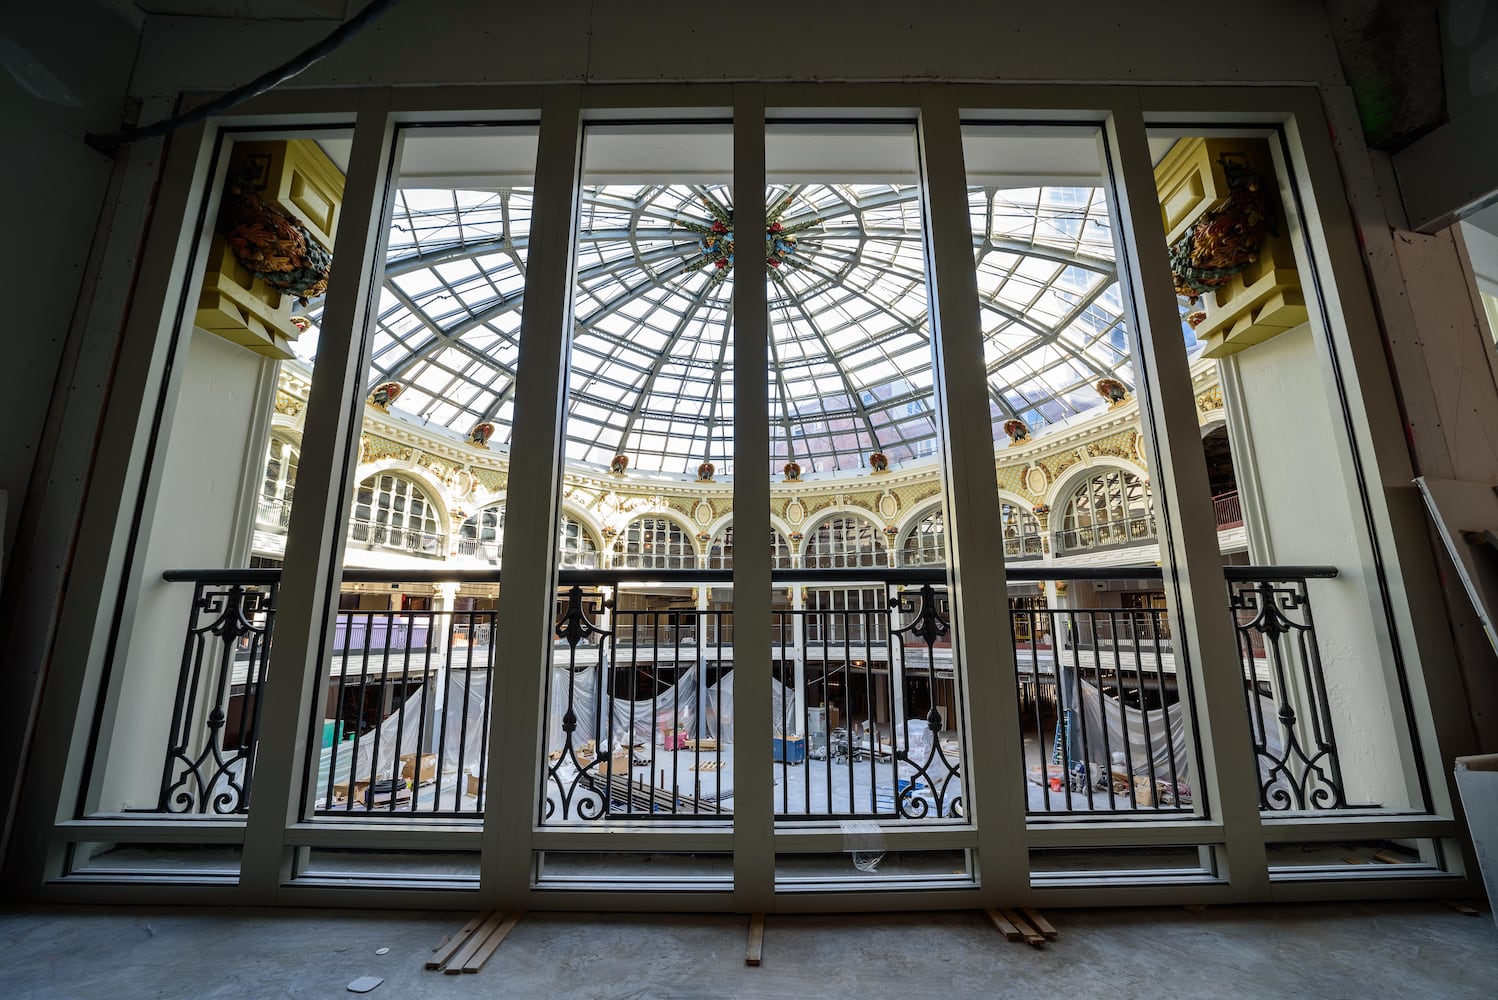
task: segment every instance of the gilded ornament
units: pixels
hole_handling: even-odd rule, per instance
[[[495,430],[494,424],[487,422],[481,422],[473,427],[469,432],[467,438],[467,443],[483,449],[487,449],[489,441]]]
[[[1170,261],[1175,280],[1175,293],[1194,305],[1201,295],[1222,286],[1257,260],[1267,235],[1278,235],[1273,204],[1263,178],[1242,163],[1229,158],[1230,154],[1223,154],[1216,162],[1222,167],[1229,189],[1227,204],[1206,213],[1189,227],[1170,249]]]
[[[1129,399],[1129,394],[1126,386],[1119,380],[1112,378],[1105,378],[1098,381],[1095,387],[1098,393],[1108,404],[1111,409],[1123,404]]]
[[[375,388],[370,394],[367,400],[369,404],[381,412],[388,413],[389,407],[404,390],[404,386],[400,383],[392,381],[383,383]]]

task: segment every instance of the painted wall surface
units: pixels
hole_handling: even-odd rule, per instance
[[[0,104],[6,123],[6,155],[0,158],[0,184],[7,193],[5,248],[0,254],[7,277],[6,338],[10,353],[6,381],[7,431],[0,439],[0,487],[11,495],[4,523],[4,557],[10,560],[28,486],[41,448],[42,433],[58,382],[66,337],[83,285],[85,266],[105,202],[112,162],[82,143],[84,133],[118,129],[138,36],[135,28],[100,5],[80,3],[74,11],[58,5],[30,5],[23,16],[4,18],[4,37],[41,64],[76,98],[77,107],[66,107],[28,92],[10,73],[0,72]]]
[[[244,463],[263,461],[264,440],[253,440],[254,414],[266,404],[258,396],[265,359],[216,336],[195,331],[161,474],[162,488],[149,529],[142,538],[137,611],[124,655],[114,668],[125,671],[115,712],[114,744],[106,750],[107,767],[97,808],[104,811],[155,804],[193,591],[191,584],[163,582],[162,571],[174,568],[213,568],[231,565],[230,540],[238,523],[254,512],[238,510]]]
[[[1255,564],[1331,565],[1340,570],[1338,579],[1307,582],[1349,801],[1393,808],[1409,807],[1417,801],[1403,782],[1404,717],[1392,709],[1399,697],[1387,678],[1389,637],[1376,604],[1376,587],[1361,540],[1363,516],[1352,484],[1345,479],[1346,444],[1332,413],[1336,402],[1328,399],[1309,325],[1305,325],[1231,357],[1239,382],[1223,381],[1230,408],[1241,407],[1242,423],[1228,422],[1240,484],[1252,476],[1258,489],[1242,494],[1246,518],[1250,525],[1250,555]],[[1304,725],[1309,722],[1309,707],[1297,708]],[[1304,621],[1302,612],[1290,612],[1291,620]]]
[[[952,80],[1162,82],[1342,82],[1341,73],[1323,7],[1303,0],[1265,0],[1250,9],[1198,6],[1187,12],[1165,0],[1074,0],[1064,6],[961,3],[910,4],[899,0],[871,0],[857,5],[822,1],[786,9],[664,1],[641,5],[616,3],[494,4],[485,0],[428,0],[398,5],[342,49],[296,79],[296,87],[466,83],[784,80]],[[325,24],[152,17],[147,26],[134,93],[153,94],[237,86],[328,33]]]

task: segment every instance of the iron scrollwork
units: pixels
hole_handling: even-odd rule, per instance
[[[276,604],[277,584],[261,589],[240,584],[218,585],[197,583],[182,658],[158,805],[160,812],[234,814],[247,812],[259,719],[259,698],[265,676]],[[234,688],[242,686],[242,694],[232,716],[236,724],[232,737],[228,730]]]
[[[601,595],[584,595],[581,586],[573,585],[568,592],[567,604],[554,629],[555,636],[568,645],[566,708],[561,719],[563,746],[545,766],[542,791],[543,821],[553,819],[559,807],[561,819],[597,820],[608,811],[608,797],[594,787],[594,771],[609,758],[583,755],[576,739],[578,720],[576,709],[577,676],[590,665],[578,663],[578,646],[585,641],[603,643],[613,632],[595,625],[590,615],[598,616],[608,604]],[[604,675],[601,650],[598,665],[600,683]],[[556,799],[547,793],[549,786],[555,786]]]
[[[1280,582],[1267,580],[1228,584],[1245,679],[1245,694],[1259,770],[1260,807],[1264,811],[1347,808],[1347,803],[1311,609],[1303,579]],[[1261,645],[1272,674],[1279,747],[1272,746],[1270,725],[1261,702],[1255,659],[1255,645]]]
[[[942,719],[935,703],[936,679],[934,650],[939,641],[950,634],[950,623],[945,592],[938,596],[931,584],[924,584],[915,595],[903,594],[890,598],[890,608],[911,618],[905,626],[891,630],[891,642],[902,654],[907,637],[924,644],[928,690],[932,696],[926,719],[930,735],[923,755],[911,755],[911,721],[907,715],[902,724],[903,745],[895,749],[894,758],[908,769],[909,776],[900,787],[895,799],[896,810],[903,818],[922,819],[934,812],[937,817],[962,815],[962,788],[960,776],[960,760],[951,758],[941,744]],[[924,784],[931,797],[919,794]]]

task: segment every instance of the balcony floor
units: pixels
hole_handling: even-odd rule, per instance
[[[1048,911],[1061,937],[1042,950],[1005,942],[978,912],[768,917],[762,968],[743,965],[748,919],[725,916],[528,914],[479,975],[445,976],[421,968],[433,945],[464,922],[468,913],[148,907],[6,909],[0,912],[0,970],[8,997],[122,1000],[151,997],[347,997],[346,984],[364,975],[384,978],[374,998],[627,997],[703,1000],[821,996],[882,998],[1025,997],[1273,997],[1487,998],[1498,973],[1498,932],[1490,915],[1472,919],[1430,902],[1215,907],[1194,915],[1180,908]]]

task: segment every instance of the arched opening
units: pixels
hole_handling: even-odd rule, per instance
[[[388,548],[419,556],[442,559],[446,554],[445,538],[442,533],[436,504],[420,485],[401,476],[385,473],[369,477],[360,484],[356,492],[350,524],[350,541],[363,544],[370,548]]]
[[[1242,526],[1243,518],[1233,458],[1226,425],[1222,424],[1205,433],[1202,440],[1206,463],[1210,490],[1213,500],[1215,518],[1219,531]]]
[[[877,527],[865,517],[840,515],[821,522],[807,539],[804,564],[807,568],[830,569],[884,566],[888,564],[888,555]]]
[[[1082,551],[1123,547],[1154,539],[1156,531],[1152,500],[1147,483],[1134,473],[1118,468],[1095,473],[1079,483],[1071,493],[1064,508],[1060,530],[1054,535],[1055,550],[1058,555]]]

